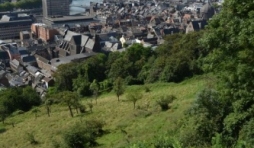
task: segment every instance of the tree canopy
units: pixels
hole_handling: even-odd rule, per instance
[[[0,11],[12,11],[14,8],[19,9],[26,9],[41,8],[42,4],[42,1],[40,0],[18,0],[17,2],[13,3],[9,2],[5,2],[1,4],[0,5]]]
[[[254,79],[253,70],[254,61],[253,59],[254,53],[253,49],[254,45],[254,39],[251,32],[254,30],[253,22],[254,10],[254,6],[253,2],[245,0],[225,0],[221,12],[213,17],[209,22],[206,32],[200,41],[202,47],[210,53],[203,61],[205,71],[212,72],[218,76],[217,96],[213,100],[217,105],[209,103],[209,106],[203,103],[202,107],[209,111],[209,117],[205,120],[200,120],[199,123],[203,124],[205,121],[211,125],[208,129],[212,130],[221,134],[222,142],[223,147],[231,147],[236,145],[239,140],[245,140],[252,139],[244,133],[245,126],[251,127],[252,123],[254,107],[254,95],[253,90],[254,84],[253,77]],[[213,94],[208,94],[202,99],[207,99]],[[218,109],[218,101],[220,108]],[[213,114],[214,111],[218,112]],[[217,127],[213,129],[212,127]]]

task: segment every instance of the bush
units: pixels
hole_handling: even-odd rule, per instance
[[[174,95],[163,95],[165,96],[161,96],[159,100],[157,100],[157,104],[159,104],[161,108],[162,111],[165,111],[169,109],[169,104],[173,102],[176,98]]]
[[[139,142],[132,144],[126,148],[147,148],[152,146],[148,143],[149,142],[144,141],[139,141]]]
[[[80,105],[79,108],[80,113],[85,113],[86,109],[86,106],[84,105]]]
[[[181,148],[181,144],[180,143],[176,138],[172,137],[168,137],[167,135],[162,135],[164,136],[160,136],[156,138],[155,139],[154,144],[154,148]]]
[[[30,143],[31,144],[36,145],[34,144],[38,144],[38,142],[35,138],[34,134],[32,133],[27,133],[27,139]]]
[[[149,86],[146,85],[144,86],[145,92],[150,92],[151,90]]]
[[[17,110],[11,114],[13,115],[11,116],[14,116],[19,115],[24,113],[25,112],[21,110]]]
[[[67,131],[64,135],[64,140],[68,147],[73,148],[83,148],[89,146],[89,143],[91,139],[94,140],[88,136],[91,136],[85,132],[86,130],[76,125],[76,126]]]
[[[71,148],[79,148],[92,147],[97,145],[96,138],[100,135],[102,134],[102,127],[104,126],[104,122],[103,122],[99,120],[89,120],[91,121],[86,121],[86,124],[78,123],[66,131],[63,136],[64,141],[67,146]]]

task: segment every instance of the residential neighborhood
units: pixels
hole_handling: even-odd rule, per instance
[[[179,33],[187,33],[204,29],[207,23],[212,16],[219,12],[219,7],[214,7],[220,5],[223,1],[195,0],[171,0],[163,1],[149,0],[121,1],[105,0],[102,2],[90,2],[89,6],[83,14],[68,15],[69,7],[69,0],[65,0],[64,4],[61,9],[55,9],[54,5],[62,4],[62,0],[43,0],[43,8],[41,14],[31,12],[26,14],[21,11],[5,12],[0,13],[0,82],[0,87],[20,87],[30,85],[39,93],[41,97],[45,96],[48,88],[54,85],[54,80],[53,75],[56,71],[59,65],[76,61],[82,61],[99,53],[120,52],[124,51],[130,46],[135,43],[139,43],[146,47],[150,47],[153,49],[164,43],[163,36]]]

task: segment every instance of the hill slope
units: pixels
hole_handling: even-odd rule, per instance
[[[123,147],[128,145],[128,143],[133,143],[144,140],[149,141],[155,136],[177,127],[178,122],[182,120],[184,115],[184,111],[188,108],[198,92],[200,90],[206,85],[205,76],[200,76],[182,82],[178,84],[172,83],[157,83],[149,85],[151,91],[146,93],[144,90],[144,86],[129,86],[126,91],[127,93],[138,89],[143,92],[143,98],[136,103],[137,109],[133,110],[133,104],[125,99],[125,95],[120,97],[121,102],[118,102],[116,97],[113,93],[105,94],[99,97],[97,105],[93,100],[93,113],[88,112],[82,115],[76,113],[74,118],[71,118],[67,106],[53,105],[52,110],[51,117],[48,117],[44,106],[39,107],[39,111],[37,119],[31,111],[23,114],[17,115],[7,119],[5,125],[0,124],[0,147],[3,148],[27,148],[32,147],[49,148],[54,147],[54,141],[61,141],[61,134],[69,127],[77,122],[80,122],[89,119],[99,119],[105,122],[104,130],[108,133],[98,138],[99,147],[107,148],[116,147]],[[162,112],[156,102],[156,95],[171,94],[176,96],[177,98],[172,104],[171,108],[167,111]],[[37,145],[30,145],[29,136],[31,141],[31,134],[38,141]],[[81,103],[87,104],[89,99],[83,99]],[[14,127],[10,124],[14,122]]]

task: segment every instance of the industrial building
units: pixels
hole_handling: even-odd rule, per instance
[[[34,17],[29,15],[21,14],[10,14],[6,15],[3,15],[0,21],[0,38],[1,40],[8,39],[12,39],[19,38],[21,30],[22,31],[30,31],[31,25],[34,21]]]
[[[72,28],[76,28],[78,24],[79,25],[87,26],[92,22],[99,22],[98,20],[94,20],[94,16],[84,16],[80,15],[82,16],[62,16],[52,17],[48,17],[43,19],[43,23],[50,27],[55,28],[63,27],[63,26],[67,24],[68,26],[68,27]]]

